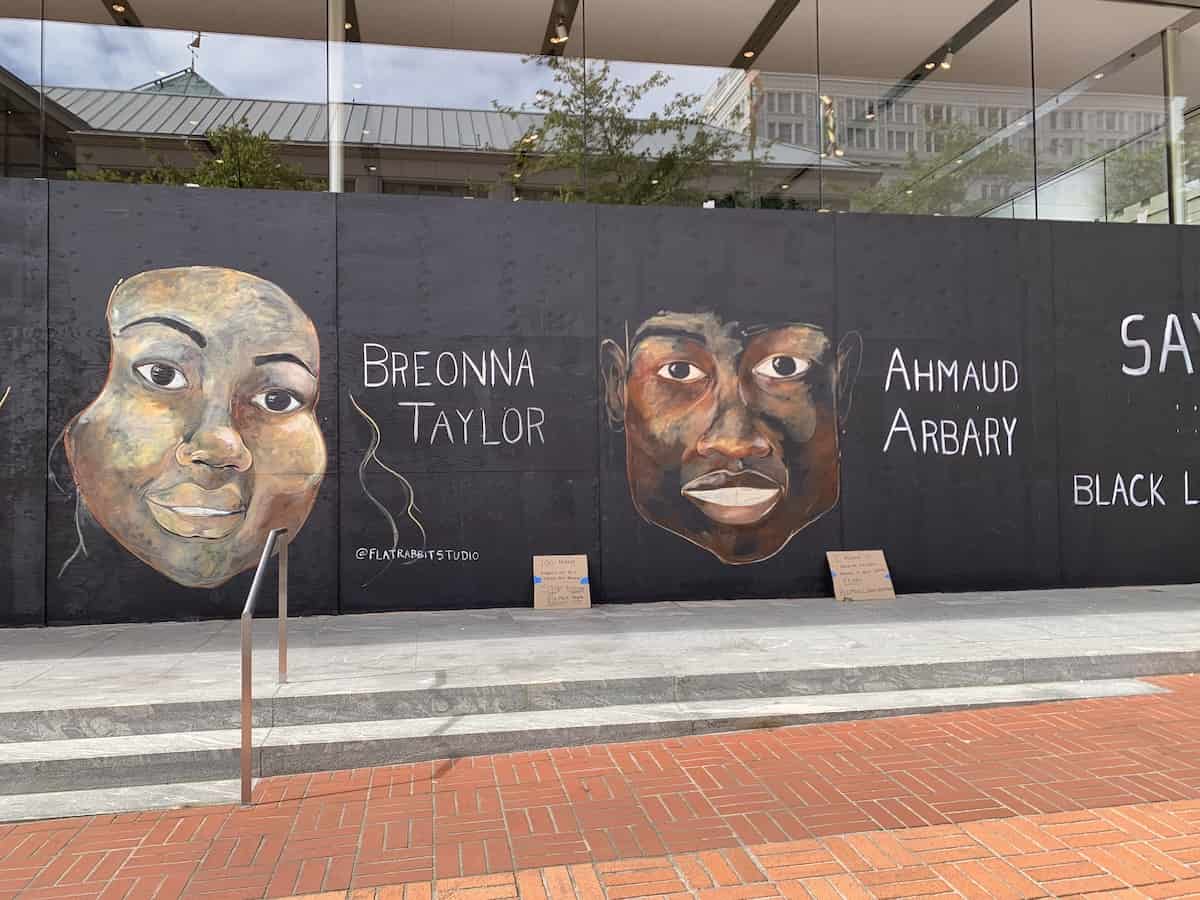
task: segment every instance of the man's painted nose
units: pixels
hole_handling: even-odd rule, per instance
[[[764,435],[756,428],[754,420],[745,406],[739,403],[723,410],[713,424],[700,439],[697,445],[697,452],[704,457],[719,455],[732,459],[759,458],[768,456],[771,451],[771,445]]]

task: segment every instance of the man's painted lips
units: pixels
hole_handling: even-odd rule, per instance
[[[718,523],[732,525],[747,525],[759,521],[772,511],[784,494],[784,487],[770,477],[754,471],[730,472],[726,470],[719,470],[699,476],[685,484],[681,491],[682,495],[691,501],[707,516]]]

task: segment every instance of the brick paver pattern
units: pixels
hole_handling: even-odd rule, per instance
[[[1200,675],[1147,679],[1171,692],[1144,696],[987,709],[534,752],[266,779],[256,786],[254,807],[224,806],[0,825],[0,897],[174,898],[179,896],[274,897],[327,892],[360,900],[429,900],[433,895],[478,900],[509,898],[688,896],[705,898],[970,896],[1027,897],[1089,893],[1136,896],[1200,896]]]

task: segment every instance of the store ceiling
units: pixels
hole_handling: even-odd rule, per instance
[[[1186,8],[1110,0],[1034,0],[1031,68],[1030,0],[1020,0],[967,46],[956,52],[952,71],[935,71],[927,82],[1027,87],[1033,70],[1040,92],[1059,91],[1190,12]],[[771,8],[773,0],[676,0],[652,4],[639,0],[581,0],[567,54],[610,59],[677,65],[727,67]],[[985,0],[826,0],[820,3],[820,66],[823,75],[886,81],[900,79],[989,4]],[[533,54],[541,49],[552,0],[355,0],[361,41],[370,43]],[[133,8],[144,27],[321,40],[326,32],[326,0],[119,0]],[[753,66],[766,71],[816,73],[818,0],[800,0]],[[108,0],[44,0],[47,18],[113,26]],[[1161,85],[1161,69],[1149,63],[1132,66],[1122,77],[1122,90],[1156,93]],[[1185,35],[1182,81],[1200,96],[1200,36]],[[37,18],[43,0],[6,0],[7,16]],[[1116,79],[1104,87],[1115,89]]]

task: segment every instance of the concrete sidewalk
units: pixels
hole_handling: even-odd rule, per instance
[[[252,773],[263,777],[630,740],[674,738],[733,730],[1027,703],[1144,695],[1158,690],[1139,677],[1200,672],[1200,586],[1158,588],[909,596],[890,602],[840,603],[822,599],[650,604],[564,612],[517,610],[397,613],[300,619],[291,622],[289,684],[275,684],[275,620],[257,621]],[[0,821],[192,804],[235,796],[240,747],[239,626],[233,621],[0,631]]]
[[[275,685],[275,619],[255,623],[255,699],[439,688],[739,674],[970,663],[980,684],[1009,682],[1015,661],[1075,659],[1079,677],[1114,677],[1200,670],[1200,585],[1181,586],[903,596],[891,602],[838,603],[829,599],[722,601],[601,606],[577,612],[515,609],[393,613],[293,619],[290,624],[290,684]],[[0,714],[26,711],[232,700],[239,692],[239,627],[236,621],[89,626],[42,629],[0,629]],[[1184,655],[1164,671],[1139,671],[1136,659],[1153,654],[1168,662],[1170,654]],[[1131,665],[1093,675],[1089,659],[1121,657]],[[1071,672],[1058,672],[1022,680],[1064,680]]]

